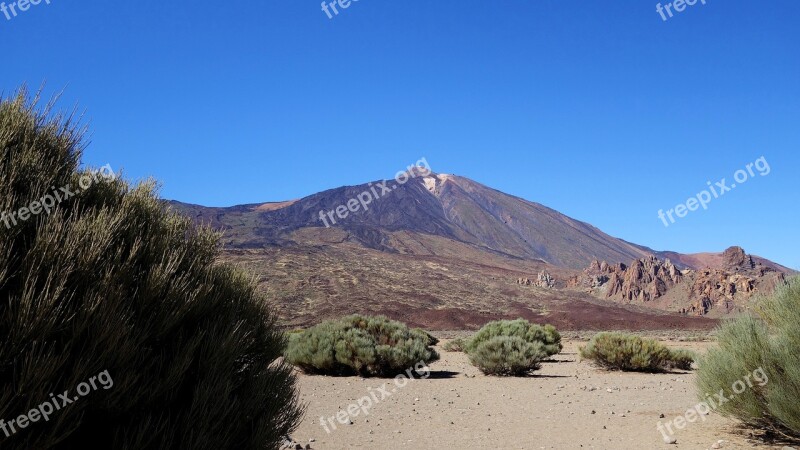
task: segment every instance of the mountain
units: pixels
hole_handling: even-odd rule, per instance
[[[293,234],[302,229],[326,227],[319,211],[330,212],[367,192],[374,200],[365,207],[341,220],[335,215],[325,217],[328,225],[346,230],[349,239],[369,248],[390,252],[415,253],[415,249],[403,244],[407,238],[398,238],[398,233],[422,234],[436,236],[470,245],[482,250],[517,258],[542,261],[555,266],[579,269],[586,266],[591,260],[626,261],[648,255],[653,251],[610,236],[589,224],[573,219],[543,205],[503,193],[463,177],[430,173],[425,175],[413,170],[415,176],[404,184],[393,180],[386,183],[387,193],[375,188],[380,182],[337,188],[312,195],[297,201],[238,206],[229,208],[206,208],[194,205],[173,204],[201,221],[226,230],[226,244],[234,248],[257,248],[273,245],[283,245],[293,240]],[[373,192],[383,195],[377,199]]]
[[[693,269],[715,258],[669,252],[660,252],[610,236],[590,224],[575,220],[543,205],[512,196],[460,176],[434,173],[423,167],[413,167],[401,178],[335,188],[296,200],[215,208],[170,201],[171,206],[199,222],[222,230],[226,259],[243,264],[258,275],[264,291],[274,300],[286,321],[299,327],[323,318],[355,312],[381,313],[432,328],[473,328],[492,318],[519,316],[558,323],[564,327],[705,328],[711,323],[652,309],[645,305],[619,304],[569,282],[594,260],[615,264],[654,258],[670,257],[677,269]]]

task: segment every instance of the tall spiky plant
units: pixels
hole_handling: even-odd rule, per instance
[[[800,278],[794,277],[788,284],[781,286],[770,296],[762,298],[757,304],[757,315],[745,316],[726,322],[718,332],[718,347],[710,349],[706,356],[700,361],[697,379],[700,398],[704,400],[709,396],[721,392],[727,400],[718,404],[717,411],[724,416],[738,419],[746,425],[800,443],[800,353]]]

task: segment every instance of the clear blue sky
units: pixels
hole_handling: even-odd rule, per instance
[[[129,178],[155,177],[162,182],[164,198],[215,206],[299,198],[332,187],[390,177],[424,155],[435,171],[466,176],[503,191],[545,204],[621,238],[656,248],[687,252],[720,251],[732,244],[800,269],[798,186],[800,137],[800,3],[795,0],[752,1],[712,0],[691,6],[664,23],[651,0],[602,1],[554,0],[487,2],[444,0],[361,0],[329,20],[316,0],[143,2],[50,0],[7,20],[0,12],[0,88],[7,94],[26,81],[33,89],[46,82],[46,94],[66,88],[61,105],[85,108],[93,132],[85,163],[123,168]],[[673,207],[706,187],[706,182],[727,177],[763,155],[773,171],[757,177],[666,228],[656,213]]]

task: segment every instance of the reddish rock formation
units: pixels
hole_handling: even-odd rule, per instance
[[[742,247],[729,247],[723,254],[723,269],[706,269],[697,272],[690,290],[690,297],[691,303],[689,311],[700,315],[707,314],[712,308],[722,307],[728,310],[749,299],[757,292],[768,294],[774,291],[776,287],[786,282],[784,274],[764,265],[755,263],[751,255],[746,254]]]
[[[770,294],[778,286],[786,282],[784,274],[757,262],[740,247],[731,247],[723,253],[723,268],[682,271],[668,259],[662,261],[654,256],[637,259],[628,268],[624,264],[612,265],[595,260],[581,274],[570,278],[566,286],[573,288],[581,288],[599,297],[624,302],[650,302],[662,297],[679,285],[686,286],[661,307],[673,309],[677,306],[680,313],[704,316],[717,307],[720,314],[741,311],[756,293]]]
[[[683,274],[668,260],[663,262],[654,256],[635,260],[627,270],[615,270],[609,278],[605,298],[614,298],[631,302],[636,301],[647,302],[663,296],[669,289],[683,281]]]
[[[744,249],[737,246],[726,249],[723,253],[723,269],[728,271],[735,272],[751,270],[755,268],[756,266],[751,256],[745,253]]]

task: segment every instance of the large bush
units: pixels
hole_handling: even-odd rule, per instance
[[[307,373],[314,374],[341,375],[384,376],[397,375],[415,367],[419,363],[430,363],[439,359],[439,355],[431,346],[431,336],[420,329],[409,329],[406,325],[382,316],[372,317],[353,315],[336,320],[326,321],[304,331],[291,335],[286,353],[286,360]]]
[[[778,289],[774,295],[761,301],[756,316],[745,316],[726,323],[718,332],[719,347],[711,349],[699,364],[697,381],[701,398],[705,401],[709,395],[723,391],[728,401],[717,405],[717,411],[725,416],[738,419],[747,425],[800,440],[800,354],[800,279],[794,278],[788,285]]]
[[[581,358],[591,360],[596,364],[606,369],[612,370],[654,372],[659,372],[674,368],[686,370],[690,369],[694,358],[693,353],[683,350],[671,350],[656,340],[643,338],[635,335],[615,332],[602,332],[595,335],[588,344],[580,349]]]
[[[541,342],[529,342],[517,336],[497,336],[482,342],[468,353],[471,363],[480,369],[484,374],[506,376],[523,376],[540,368],[540,362],[549,356]]]
[[[515,320],[503,320],[490,322],[481,328],[466,344],[465,351],[468,353],[472,353],[483,343],[500,336],[512,337],[513,336],[518,337],[529,343],[541,343],[543,349],[547,356],[551,356],[558,353],[562,350],[561,337],[557,330],[552,326],[548,324],[543,326],[537,324],[533,324],[523,319]]]
[[[539,369],[543,360],[561,351],[562,347],[560,334],[550,325],[541,326],[522,319],[496,321],[488,323],[463,344],[464,351],[468,354],[471,363],[488,375],[501,375],[522,376]]]
[[[72,398],[80,384],[105,371],[114,384],[94,391],[51,413],[48,421],[40,420],[1,438],[3,449],[89,448],[141,449],[273,449],[295,428],[301,415],[292,368],[279,362],[286,342],[250,278],[229,266],[215,262],[218,252],[218,235],[166,210],[150,183],[133,187],[114,177],[103,179],[79,167],[83,144],[82,131],[70,119],[41,110],[21,92],[16,98],[0,101],[0,211],[9,222],[0,221],[0,417],[8,422],[67,391]],[[50,208],[15,224],[7,215],[40,200],[63,186],[76,193]]]

